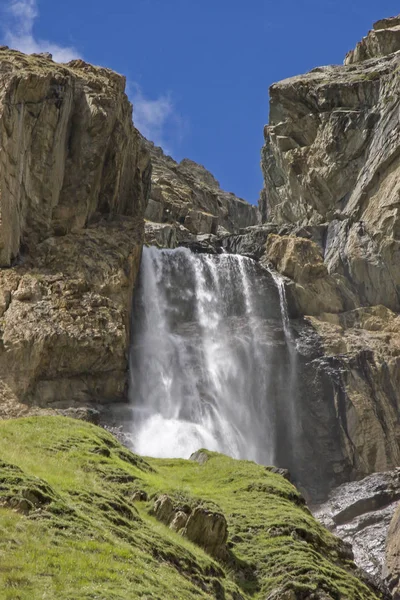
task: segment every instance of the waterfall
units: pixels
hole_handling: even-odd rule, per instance
[[[288,392],[285,397],[286,403],[286,426],[290,432],[290,437],[293,445],[298,446],[301,436],[301,428],[298,410],[298,355],[296,347],[296,343],[291,330],[284,278],[277,271],[270,271],[278,290],[279,296],[282,319],[283,330],[286,338],[290,364],[288,374]]]
[[[281,308],[284,298],[272,275],[251,259],[236,255],[223,254],[218,256],[192,254],[188,249],[164,250],[144,248],[139,283],[134,300],[130,362],[130,397],[133,412],[132,437],[135,451],[141,454],[162,457],[187,457],[194,451],[202,447],[266,464],[275,463],[278,438],[283,434],[289,447],[292,428],[285,423],[295,419],[288,396],[293,396],[296,366],[292,358],[294,347],[286,314]]]

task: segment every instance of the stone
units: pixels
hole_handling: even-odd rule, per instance
[[[188,516],[185,512],[181,511],[177,511],[179,512],[176,512],[174,517],[170,525],[171,529],[177,532],[181,531],[186,525],[188,520]]]
[[[160,521],[166,525],[170,524],[174,517],[174,507],[173,503],[171,499],[168,495],[164,494],[155,499],[153,510],[155,517]]]
[[[394,599],[397,600],[400,598],[400,505],[397,505],[393,515],[387,535],[384,574],[386,581]]]
[[[142,490],[138,490],[133,493],[130,499],[131,499],[132,502],[147,502],[148,498],[148,496],[146,492]]]
[[[399,100],[399,81],[397,75],[400,64],[400,53],[392,52],[384,56],[346,66],[332,66],[315,69],[307,74],[285,80],[271,86],[270,121],[265,130],[265,143],[262,154],[262,166],[265,182],[260,201],[260,209],[263,220],[281,226],[296,224],[303,227],[318,226],[327,228],[322,253],[329,274],[347,278],[347,287],[359,306],[384,304],[393,310],[400,310],[399,294],[400,274],[398,267],[399,249],[398,204],[400,160],[397,153],[400,145]],[[297,145],[282,147],[278,140],[282,135],[295,140]]]
[[[0,205],[1,209],[0,238],[1,243],[0,266],[9,266],[22,249],[31,252],[38,243],[49,237],[79,231],[95,219],[97,213],[138,217],[143,214],[147,200],[151,173],[149,157],[144,148],[139,134],[132,124],[132,108],[124,92],[125,78],[109,70],[92,66],[80,60],[72,61],[66,67],[43,57],[29,56],[10,50],[0,50],[0,104],[3,108],[0,114],[0,136],[2,147],[0,162]]]
[[[221,559],[226,558],[227,549],[226,544],[228,536],[228,529],[226,520],[223,514],[209,509],[201,505],[192,508],[188,506],[183,507],[175,502],[166,494],[162,494],[155,500],[152,512],[157,519],[175,531],[179,531],[182,535],[194,543],[200,546],[207,552],[213,556]]]
[[[149,193],[151,171],[150,156],[132,122],[132,108],[124,92],[125,78],[107,69],[92,66],[78,59],[65,65],[56,64],[46,55],[26,55],[3,47],[0,51],[0,215],[0,340],[0,418],[43,413],[87,415],[102,403],[125,399],[126,395],[131,303],[133,289],[139,269],[144,229],[143,216]]]
[[[207,452],[203,450],[198,450],[190,456],[190,460],[194,461],[201,465],[205,464],[209,459],[209,456]]]
[[[355,308],[355,300],[346,286],[345,282],[338,277],[330,275],[319,248],[312,240],[294,236],[281,236],[270,233],[266,242],[265,253],[260,262],[265,266],[271,265],[282,275],[288,279],[287,295],[289,303],[291,316],[312,315],[318,315],[324,312],[339,313],[349,308]]]
[[[321,505],[313,509],[314,516],[331,531],[352,546],[355,563],[370,575],[382,579],[384,572],[386,539],[390,523],[400,499],[400,468],[392,471],[373,474],[361,480],[343,484],[333,490],[326,501]]]
[[[259,205],[263,223],[258,232],[246,230],[222,239],[224,247],[254,255],[265,268],[274,269],[283,277],[289,314],[296,337],[305,377],[309,377],[310,396],[321,389],[321,408],[302,391],[298,403],[313,425],[330,486],[352,479],[359,479],[377,471],[387,471],[400,465],[400,404],[398,315],[400,311],[399,226],[400,122],[399,118],[400,16],[381,20],[342,65],[319,67],[306,74],[286,79],[270,87],[270,123],[264,129],[265,144],[262,151],[264,186]],[[338,458],[329,464],[327,449],[327,430],[331,431],[330,452]],[[301,471],[300,482],[310,489],[308,475]],[[303,427],[303,452],[311,442]],[[295,464],[290,471],[299,476]]]
[[[400,50],[400,16],[380,20],[373,24],[373,29],[357,45],[355,49],[349,52],[346,56],[344,64],[349,65],[365,61],[371,59],[388,55]]]
[[[225,516],[221,513],[211,511],[201,506],[197,506],[189,517],[185,528],[183,531],[183,535],[193,542],[204,548],[205,551],[218,558],[224,558],[226,554],[226,544],[228,536],[228,530]]]
[[[400,401],[397,390],[399,389],[400,323],[398,315],[383,306],[379,307],[362,308],[337,315],[321,315],[317,318],[311,317],[307,319],[318,333],[323,346],[324,355],[334,369],[337,388],[337,407],[338,417],[342,424],[342,445],[351,460],[359,477],[378,471],[384,471],[400,465],[400,424],[399,413]]]
[[[183,225],[190,235],[207,234],[216,234],[221,227],[227,232],[236,232],[240,229],[257,223],[259,219],[258,209],[252,205],[230,193],[221,190],[219,183],[204,167],[188,159],[183,159],[179,164],[163,153],[162,149],[149,142],[145,141],[146,147],[150,153],[153,167],[151,193],[145,216],[147,221],[168,224],[175,229]],[[179,238],[175,241],[179,245]]]

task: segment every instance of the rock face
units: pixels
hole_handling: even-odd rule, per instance
[[[355,50],[349,52],[345,59],[344,64],[348,65],[364,61],[370,59],[385,56],[391,54],[400,50],[400,16],[380,20],[375,23],[373,28],[363,40],[357,44]]]
[[[347,542],[352,544],[356,563],[372,576],[382,578],[384,574],[386,539],[391,521],[400,498],[400,469],[371,475],[360,481],[343,484],[333,491],[326,502],[313,511],[315,517],[319,519],[327,528]]]
[[[150,151],[153,168],[151,194],[145,215],[147,221],[146,226],[146,242],[162,246],[175,247],[183,239],[190,240],[199,234],[215,234],[219,231],[234,232],[257,223],[259,218],[258,209],[233,194],[221,190],[219,183],[204,167],[188,159],[183,159],[179,164],[152,143],[146,141],[146,147]],[[154,223],[165,224],[163,228],[155,227]],[[171,229],[173,237],[169,237]]]
[[[149,191],[151,171],[149,156],[143,146],[140,134],[133,126],[131,106],[124,92],[125,79],[109,70],[95,67],[78,60],[65,65],[54,64],[49,57],[29,56],[2,47],[0,54],[0,135],[2,150],[0,157],[0,262],[4,268],[0,270],[0,374],[0,416],[8,416],[25,411],[27,406],[71,407],[91,401],[113,400],[123,397],[126,380],[131,295],[139,266],[143,234],[143,217]]]
[[[400,597],[400,519],[400,506],[399,504],[392,518],[389,529],[386,542],[386,558],[384,572],[388,586],[393,595],[394,600],[398,600]]]
[[[264,224],[223,240],[223,247],[254,254],[264,265],[276,269],[284,278],[289,314],[300,337],[313,339],[308,326],[318,335],[321,353],[310,360],[331,379],[331,391],[324,394],[325,417],[322,410],[315,434],[316,438],[333,425],[332,414],[340,430],[337,451],[351,467],[334,471],[331,481],[342,482],[348,478],[360,478],[376,471],[388,470],[400,465],[400,403],[398,314],[400,310],[399,228],[400,160],[400,36],[400,17],[379,21],[370,33],[346,59],[344,66],[326,66],[273,85],[270,90],[270,123],[266,126],[262,162],[265,185],[260,201],[260,210]],[[304,402],[313,416],[313,408],[305,397]]]
[[[383,304],[394,310],[400,309],[399,297],[400,273],[398,266],[398,200],[399,186],[398,182],[400,134],[398,90],[399,82],[400,54],[393,54],[346,66],[315,68],[311,73],[286,80],[271,87],[270,124],[266,127],[262,161],[265,184],[260,206],[263,218],[278,224],[295,223],[305,226],[320,225],[325,228],[323,254],[328,271],[345,276],[350,289],[358,295],[359,305]]]
[[[142,150],[138,132],[133,127],[131,106],[124,93],[125,79],[109,70],[93,67],[81,61],[73,61],[66,67],[58,65],[45,58],[29,56],[3,49],[0,53],[0,135],[2,147],[0,170],[1,210],[0,238],[1,242],[0,264],[7,267],[20,252],[21,244],[28,249],[52,235],[60,235],[81,230],[98,214],[141,216],[145,207],[150,175],[148,155]]]

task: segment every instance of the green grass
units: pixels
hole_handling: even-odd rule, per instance
[[[298,599],[305,599],[315,590],[324,590],[328,597],[338,599],[371,600],[378,597],[353,575],[353,565],[340,543],[314,520],[296,489],[282,477],[248,461],[236,461],[220,454],[208,453],[208,460],[202,465],[192,461],[143,459],[127,451],[107,432],[90,424],[60,417],[39,417],[0,422],[0,598],[6,600],[62,600],[189,599],[214,598],[218,599],[265,598],[274,591],[294,590]],[[161,493],[168,493],[176,503],[201,504],[224,513],[229,526],[228,553],[226,560],[218,562],[200,548],[156,520],[150,513],[155,499]],[[132,495],[137,489],[148,493],[149,502],[132,502]]]

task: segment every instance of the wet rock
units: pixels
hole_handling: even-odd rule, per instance
[[[270,264],[280,273],[291,280],[294,285],[290,288],[291,310],[293,316],[304,315],[314,315],[329,311],[333,313],[343,311],[347,304],[351,304],[351,300],[344,287],[332,276],[328,272],[319,248],[313,241],[301,237],[276,235],[271,233],[268,237],[265,254],[261,260],[261,264]]]
[[[388,532],[386,543],[385,564],[383,573],[388,586],[393,595],[394,599],[397,600],[400,598],[400,506],[398,503],[393,515]]]
[[[373,577],[381,579],[383,575],[386,540],[390,523],[400,498],[400,468],[392,471],[370,475],[362,480],[344,484],[332,491],[327,501],[313,510],[314,515],[329,529],[345,541],[351,544],[356,564]]]
[[[289,481],[291,481],[291,477],[290,473],[288,469],[280,468],[272,466],[270,467],[266,467],[267,470],[273,473],[279,474],[280,475],[285,479]]]
[[[100,421],[100,411],[97,410],[91,407],[79,407],[75,408],[69,408],[62,410],[58,410],[56,413],[66,417],[86,421],[98,425]]]

